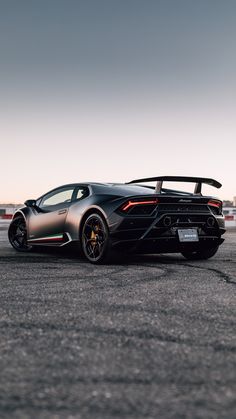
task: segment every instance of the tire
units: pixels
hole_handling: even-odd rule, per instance
[[[192,252],[182,252],[182,254],[186,259],[191,260],[204,260],[208,259],[212,257],[217,253],[219,246],[214,247],[209,249],[204,249]]]
[[[13,248],[18,251],[21,252],[29,252],[32,248],[32,246],[29,246],[27,242],[27,232],[26,223],[23,217],[19,216],[14,219],[13,220],[10,225],[8,231],[8,235],[9,241]]]
[[[109,263],[112,259],[113,253],[111,249],[111,244],[108,225],[103,217],[99,213],[95,212],[88,215],[84,221],[82,226],[81,235],[81,247],[84,255],[88,261],[94,264],[98,264]]]

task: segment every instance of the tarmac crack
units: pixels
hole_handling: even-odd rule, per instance
[[[236,281],[233,280],[229,275],[224,272],[220,270],[215,268],[211,268],[203,267],[198,265],[184,264],[184,266],[187,266],[193,268],[204,270],[211,272],[216,273],[220,279],[224,280],[225,282],[229,284],[236,285]]]

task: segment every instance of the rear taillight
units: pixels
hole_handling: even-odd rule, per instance
[[[215,215],[220,215],[222,212],[222,202],[217,200],[209,200],[208,203],[208,207],[209,205],[212,209],[213,213],[217,214]]]
[[[222,207],[222,203],[221,201],[213,200],[209,200],[208,203],[209,206],[212,206],[220,209]]]
[[[149,206],[154,205],[155,207],[158,203],[158,199],[147,199],[143,200],[130,200],[126,202],[121,206],[120,210],[127,213],[132,209],[137,207],[138,205],[141,209],[142,206]]]

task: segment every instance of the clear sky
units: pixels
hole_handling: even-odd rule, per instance
[[[35,198],[53,187],[72,182],[89,181],[127,181],[134,178],[163,175],[189,175],[213,177],[223,183],[222,189],[215,192],[220,198],[231,199],[236,192],[236,0],[0,0],[0,202],[22,202],[28,198]]]

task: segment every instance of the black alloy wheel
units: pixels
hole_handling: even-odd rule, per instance
[[[32,249],[32,246],[29,246],[27,242],[27,230],[25,221],[23,217],[16,217],[11,223],[9,227],[8,234],[9,240],[14,249],[21,252],[26,252]]]
[[[110,243],[109,232],[107,224],[103,217],[97,213],[92,214],[88,215],[84,222],[82,229],[81,239],[82,243],[82,249],[85,256],[91,263],[97,263],[97,264],[109,261],[110,253]]]
[[[186,259],[191,260],[204,260],[208,259],[212,257],[217,253],[219,246],[217,246],[212,248],[199,250],[198,251],[188,252],[182,252],[182,254]]]

